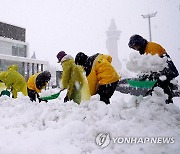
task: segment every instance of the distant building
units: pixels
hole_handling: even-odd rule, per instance
[[[45,65],[49,64],[45,61],[43,61],[35,59],[28,58],[29,56],[29,45],[26,41],[26,29],[24,28],[1,22],[0,23],[0,71],[5,70],[7,70],[7,68],[9,65],[16,64],[19,66],[19,71],[26,79],[30,76],[29,75],[36,73],[35,72],[43,71],[44,65]]]

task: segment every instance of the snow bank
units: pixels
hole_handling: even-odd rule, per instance
[[[174,104],[166,105],[164,102],[167,96],[163,94],[162,89],[157,88],[153,95],[153,97],[139,98],[129,96],[127,97],[116,91],[111,100],[111,104],[106,106],[103,102],[99,101],[99,96],[93,96],[89,102],[84,102],[79,105],[71,101],[63,104],[63,99],[65,93],[61,94],[60,98],[45,103],[31,102],[28,97],[19,96],[16,100],[5,96],[0,97],[0,153],[5,154],[53,154],[117,154],[121,153],[128,154],[132,154],[172,153],[174,154],[179,152],[180,148],[180,110]],[[137,138],[142,137],[169,137],[174,139],[174,143],[156,143],[122,144],[114,143],[112,139],[118,137],[133,137]],[[95,140],[98,134],[105,132],[109,133],[111,140],[108,146],[104,148],[102,148],[96,144]]]

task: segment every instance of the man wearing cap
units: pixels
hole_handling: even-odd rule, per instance
[[[89,100],[90,98],[90,94],[88,85],[87,80],[84,74],[83,68],[81,66],[77,66],[75,63],[74,59],[72,56],[68,55],[63,51],[60,51],[57,55],[58,63],[61,63],[63,70],[62,77],[60,83],[60,88],[63,89],[67,89],[67,94],[65,98],[64,97],[64,102],[66,102],[72,100],[78,104],[80,104],[81,101]]]
[[[106,103],[106,104],[110,104],[110,99],[114,93],[115,90],[117,85],[120,78],[118,74],[114,68],[111,63],[112,62],[112,58],[110,55],[106,55],[98,53],[94,55],[90,56],[88,56],[84,53],[83,52],[79,52],[76,56],[75,59],[75,63],[78,65],[83,66],[86,73],[87,78],[89,86],[91,96],[98,94],[100,95],[100,101],[102,101]]]
[[[173,95],[173,88],[176,88],[174,84],[171,81],[179,75],[179,73],[172,60],[165,50],[161,45],[154,42],[150,42],[146,40],[146,39],[139,35],[135,34],[136,35],[131,36],[129,40],[128,46],[133,49],[139,52],[141,55],[148,54],[152,55],[152,56],[157,54],[159,57],[168,59],[166,61],[167,67],[166,67],[161,71],[157,72],[153,72],[149,75],[146,77],[145,75],[145,79],[156,80],[157,80],[156,85],[157,86],[161,87],[168,96],[168,98],[166,101],[167,104],[172,103],[173,103],[173,99],[172,101]],[[165,79],[161,80],[162,75],[163,77],[164,75]]]

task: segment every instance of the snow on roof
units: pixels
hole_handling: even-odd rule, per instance
[[[13,56],[8,55],[0,54],[0,59],[5,60],[15,61],[22,62],[30,63],[41,64],[47,65],[49,63],[46,61],[40,60],[28,58],[23,57]]]

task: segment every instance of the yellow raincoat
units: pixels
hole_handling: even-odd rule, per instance
[[[43,89],[46,87],[44,86],[40,89],[39,90],[36,86],[36,77],[41,73],[37,73],[35,74],[30,76],[27,82],[27,86],[30,90],[34,90],[38,93],[40,93],[42,90]]]
[[[111,64],[112,60],[112,57],[108,55],[99,54],[96,58],[93,63],[92,69],[90,73],[87,77],[89,85],[90,93],[92,95],[96,94],[96,92],[98,88],[99,85],[103,85],[112,83],[118,81],[120,78],[118,74],[114,68]]]
[[[152,42],[148,42],[148,43],[145,50],[145,54],[149,54],[153,55],[158,54],[161,58],[162,55],[166,53],[165,49],[160,45],[156,43]]]
[[[22,92],[26,97],[27,95],[27,85],[25,80],[23,76],[18,72],[17,73],[18,67],[17,65],[12,65],[8,67],[8,71],[2,71],[0,74],[0,80],[5,83],[5,84],[7,88],[7,89],[11,89],[12,91],[13,97],[16,98],[17,98],[17,92]]]

